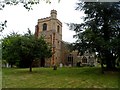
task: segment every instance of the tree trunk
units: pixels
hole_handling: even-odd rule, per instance
[[[12,67],[10,68],[13,68],[13,64],[9,65]]]
[[[30,65],[30,70],[28,71],[32,72],[32,65]]]
[[[114,69],[116,64],[115,61],[116,63],[116,58],[114,56],[112,62],[112,66]]]
[[[104,73],[104,71],[103,60],[101,60],[101,71],[103,75]]]
[[[30,66],[30,70],[28,71],[32,72],[32,61],[31,59]]]
[[[112,70],[112,72],[115,68],[115,59],[113,55],[108,55],[110,56],[106,57],[106,69],[108,70]]]
[[[106,62],[106,68],[108,69],[112,68],[112,64],[110,58],[105,58],[107,59]]]

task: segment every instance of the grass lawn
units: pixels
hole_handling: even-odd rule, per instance
[[[3,74],[2,81],[2,87],[5,88],[118,88],[118,81],[119,81],[118,77],[118,73],[111,73],[101,74],[100,69],[101,68],[91,67],[82,67],[78,68],[59,68],[56,70],[51,69],[53,68],[33,68],[33,72],[30,73],[29,70],[29,68],[25,69],[11,68],[3,68],[2,73]]]

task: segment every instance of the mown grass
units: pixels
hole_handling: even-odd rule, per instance
[[[101,68],[91,67],[82,67],[80,68],[59,68],[56,70],[51,69],[53,68],[33,68],[33,72],[29,72],[29,71],[28,67],[27,69],[9,68],[3,68],[2,87],[5,88],[118,88],[118,81],[119,81],[118,77],[118,73],[111,73],[101,74],[100,69]]]

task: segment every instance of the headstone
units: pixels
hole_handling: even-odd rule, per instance
[[[70,65],[69,63],[69,67],[72,67],[71,63]]]
[[[6,67],[9,68],[9,64],[7,62]]]
[[[63,65],[64,64],[60,63],[60,67],[63,67]]]

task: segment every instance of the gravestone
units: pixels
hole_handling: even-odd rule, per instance
[[[63,65],[64,64],[60,63],[60,67],[63,67]]]

